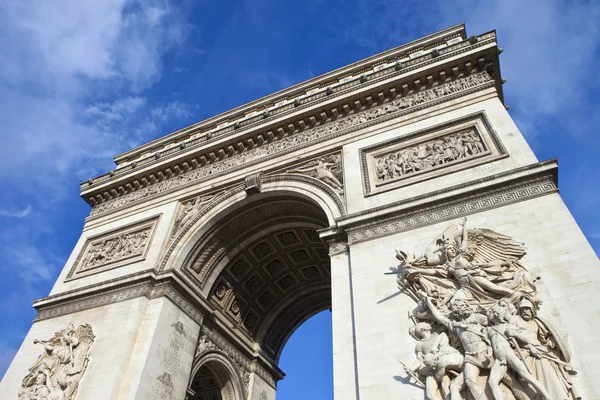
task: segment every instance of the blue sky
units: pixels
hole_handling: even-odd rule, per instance
[[[0,284],[0,377],[4,373],[35,316],[30,301],[47,295],[78,237],[89,208],[78,196],[78,183],[112,168],[112,156],[142,143],[264,95],[459,22],[466,22],[469,35],[496,29],[502,49],[501,62],[506,102],[512,115],[540,160],[559,157],[561,194],[597,253],[600,249],[599,176],[600,80],[596,71],[600,55],[600,6],[599,2],[498,0],[449,2],[445,1],[318,0],[290,1],[200,1],[58,0],[50,1],[4,0],[0,5],[0,269],[3,278]],[[291,339],[280,362],[289,375],[281,384],[278,399],[306,398],[307,382],[315,382],[314,399],[331,399],[330,314],[324,313],[306,323]]]

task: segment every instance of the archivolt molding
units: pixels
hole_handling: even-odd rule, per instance
[[[182,245],[193,240],[199,243],[204,239],[192,239],[193,235],[204,229],[203,237],[207,237],[209,228],[207,221],[215,223],[219,213],[228,207],[232,206],[238,201],[242,201],[246,196],[244,192],[244,185],[239,184],[222,190],[216,194],[204,194],[192,199],[185,200],[180,208],[177,219],[181,221],[185,204],[189,202],[198,202],[201,206],[194,210],[195,215],[187,214],[185,224],[176,224],[173,229],[168,247],[157,267],[158,272],[169,269],[174,253],[181,251]],[[346,214],[345,204],[339,194],[329,185],[314,177],[297,174],[276,174],[261,177],[261,193],[270,196],[287,193],[292,196],[299,196],[313,203],[324,212],[328,219],[329,224],[334,223],[334,219]],[[208,201],[201,201],[208,198]]]
[[[225,355],[235,367],[238,372],[240,379],[243,384],[245,393],[247,393],[250,373],[254,372],[267,382],[271,387],[276,388],[277,384],[272,375],[254,361],[251,361],[232,345],[222,336],[213,330],[203,325],[201,331],[200,338],[196,352],[196,359],[197,359],[195,371],[200,367],[204,357],[208,354],[216,352]]]
[[[214,374],[222,389],[223,400],[240,400],[247,399],[249,386],[249,372],[227,353],[223,351],[203,335],[199,344],[203,343],[207,345],[207,349],[202,354],[197,353],[195,363],[190,381],[190,386],[195,376],[202,366],[208,366]]]
[[[315,201],[319,204],[327,216],[330,224],[334,223],[333,219],[347,214],[346,207],[341,195],[336,191],[331,186],[312,176],[285,173],[283,174],[276,174],[263,177],[262,182],[264,185],[262,191],[265,192],[273,191],[286,188],[286,183],[291,184],[295,182],[308,185],[308,188],[312,187],[310,191],[306,190],[300,190],[300,187],[289,187],[290,190],[294,190]],[[284,185],[272,187],[267,183],[278,183]],[[331,207],[330,200],[333,200],[335,207]],[[313,189],[317,188],[321,190],[317,192]],[[324,196],[319,192],[324,192]]]
[[[165,194],[201,183],[232,172],[240,170],[349,133],[461,96],[494,86],[494,81],[485,70],[473,71],[471,74],[444,82],[436,86],[421,88],[420,80],[417,88],[404,94],[395,93],[389,99],[383,94],[375,103],[372,97],[368,96],[366,108],[353,111],[348,107],[348,113],[343,115],[336,111],[331,118],[324,112],[321,124],[313,116],[314,122],[286,126],[259,136],[261,140],[250,139],[251,146],[244,142],[238,150],[231,145],[224,149],[214,150],[207,155],[199,156],[200,162],[196,159],[192,162],[184,161],[179,165],[166,168],[165,172],[161,171],[135,180],[134,184],[128,184],[87,198],[94,205],[90,219],[116,209],[140,203]]]

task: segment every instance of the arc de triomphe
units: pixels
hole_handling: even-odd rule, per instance
[[[49,296],[33,302],[39,313],[0,386],[1,399],[174,399],[273,400],[282,373],[277,362],[287,339],[302,322],[321,310],[332,309],[335,399],[551,399],[600,398],[598,333],[600,329],[600,263],[557,192],[557,160],[538,161],[504,107],[496,32],[467,37],[464,25],[458,25],[301,83],[115,156],[116,169],[81,184],[81,197],[92,206],[81,236]]]

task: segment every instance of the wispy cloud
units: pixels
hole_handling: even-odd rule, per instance
[[[62,224],[80,225],[87,206],[77,198],[77,183],[113,167],[111,156],[155,137],[165,125],[191,117],[190,106],[165,94],[149,96],[148,92],[162,79],[164,54],[183,46],[188,27],[180,10],[167,0],[146,1],[130,0],[58,0],[50,2],[39,0],[7,0],[0,4],[0,183],[3,190],[0,200],[0,272],[8,278],[2,284],[20,289],[18,303],[23,304],[47,294],[50,285],[65,261],[77,237]],[[0,319],[11,321],[11,291],[0,285]],[[0,341],[0,372],[14,352],[12,347],[5,347]],[[5,330],[11,329],[12,322],[6,322]],[[71,216],[72,209],[78,211],[76,218]]]
[[[18,219],[23,218],[27,216],[31,213],[32,209],[31,205],[27,205],[24,209],[15,211],[1,210],[0,211],[0,217],[12,218],[16,218]]]

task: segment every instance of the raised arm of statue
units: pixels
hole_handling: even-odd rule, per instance
[[[463,217],[462,221],[458,224],[462,226],[462,235],[460,251],[464,251],[467,249],[468,241],[468,234],[466,226],[467,218],[468,217]]]
[[[431,298],[428,296],[426,296],[426,301],[429,308],[433,316],[437,321],[445,326],[449,329],[451,329],[451,321],[440,312],[433,303]]]

